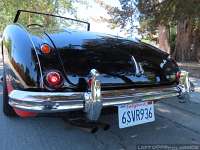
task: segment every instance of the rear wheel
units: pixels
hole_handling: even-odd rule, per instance
[[[17,115],[16,114],[12,107],[9,105],[8,100],[9,100],[7,87],[6,82],[6,78],[4,73],[3,82],[3,111],[5,115],[9,117],[13,117]]]

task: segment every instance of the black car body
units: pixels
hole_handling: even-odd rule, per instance
[[[157,48],[137,40],[130,40],[116,36],[97,33],[86,31],[72,30],[58,26],[50,27],[38,23],[26,25],[20,24],[19,19],[21,13],[35,14],[47,16],[54,18],[65,19],[70,19],[67,18],[41,13],[19,10],[17,13],[14,23],[7,26],[4,30],[2,44],[2,49],[4,68],[4,114],[11,115],[16,112],[22,116],[30,116],[36,113],[51,112],[62,112],[78,110],[82,110],[90,120],[97,120],[103,107],[132,103],[138,101],[152,101],[170,97],[183,95],[187,92],[189,88],[186,83],[188,79],[184,74],[184,80],[180,83],[180,71],[175,61],[166,53]],[[89,30],[89,23],[82,21],[72,19],[70,20],[85,24]]]

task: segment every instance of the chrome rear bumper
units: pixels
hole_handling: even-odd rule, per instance
[[[9,104],[13,107],[24,110],[35,112],[57,112],[68,111],[84,109],[85,97],[85,93],[83,92],[34,92],[24,91],[14,90],[10,93],[9,98]],[[162,87],[162,90],[159,86],[158,88],[152,88],[148,89],[146,88],[134,89],[118,90],[106,91],[102,91],[101,97],[102,105],[105,106],[112,106],[121,104],[125,104],[132,103],[138,101],[148,101],[152,100],[152,101],[160,99],[172,97],[180,95],[180,90],[176,87]]]
[[[55,112],[62,112],[78,110],[82,110],[87,113],[87,118],[91,120],[97,120],[100,114],[103,107],[120,105],[121,104],[127,104],[136,102],[141,101],[153,101],[176,96],[181,96],[189,92],[189,85],[184,83],[189,80],[187,76],[184,80],[181,85],[175,86],[164,86],[143,88],[127,89],[119,90],[101,91],[100,87],[100,83],[94,77],[94,82],[90,92],[33,92],[27,91],[13,90],[9,95],[9,103],[12,107],[23,110],[33,112],[40,112],[40,113],[44,112],[48,113]]]

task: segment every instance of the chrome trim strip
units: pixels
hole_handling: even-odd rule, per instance
[[[9,103],[12,107],[33,112],[60,112],[78,110],[84,110],[85,108],[85,102],[84,97],[86,93],[82,92],[53,92],[55,93],[49,92],[31,92],[27,91],[13,90],[9,95]],[[149,88],[151,89],[144,88],[134,89],[118,90],[106,91],[102,91],[101,95],[102,99],[101,100],[103,107],[112,106],[123,104],[133,103],[139,101],[148,101],[152,100],[152,101],[160,99],[172,97],[177,96],[179,95],[179,91],[180,90],[175,87],[160,87],[156,88]]]
[[[140,75],[140,70],[138,65],[134,57],[135,56],[131,56],[131,58],[134,63],[136,70],[136,75]]]

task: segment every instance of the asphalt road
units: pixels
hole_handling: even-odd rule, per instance
[[[110,130],[106,131],[100,130],[93,134],[84,131],[76,128],[66,123],[60,117],[39,117],[23,119],[18,117],[14,118],[9,118],[4,115],[2,111],[2,86],[0,85],[0,133],[0,150],[83,150],[118,150],[135,149],[135,144],[196,144],[200,143],[200,109],[199,111],[200,103],[191,101],[183,104],[179,103],[177,98],[171,99],[167,102],[156,104],[156,121],[151,123],[145,124],[123,129],[119,129],[118,126],[117,114],[113,114],[102,116],[99,120],[109,123],[111,126]],[[2,67],[0,67],[0,73],[2,73]]]

